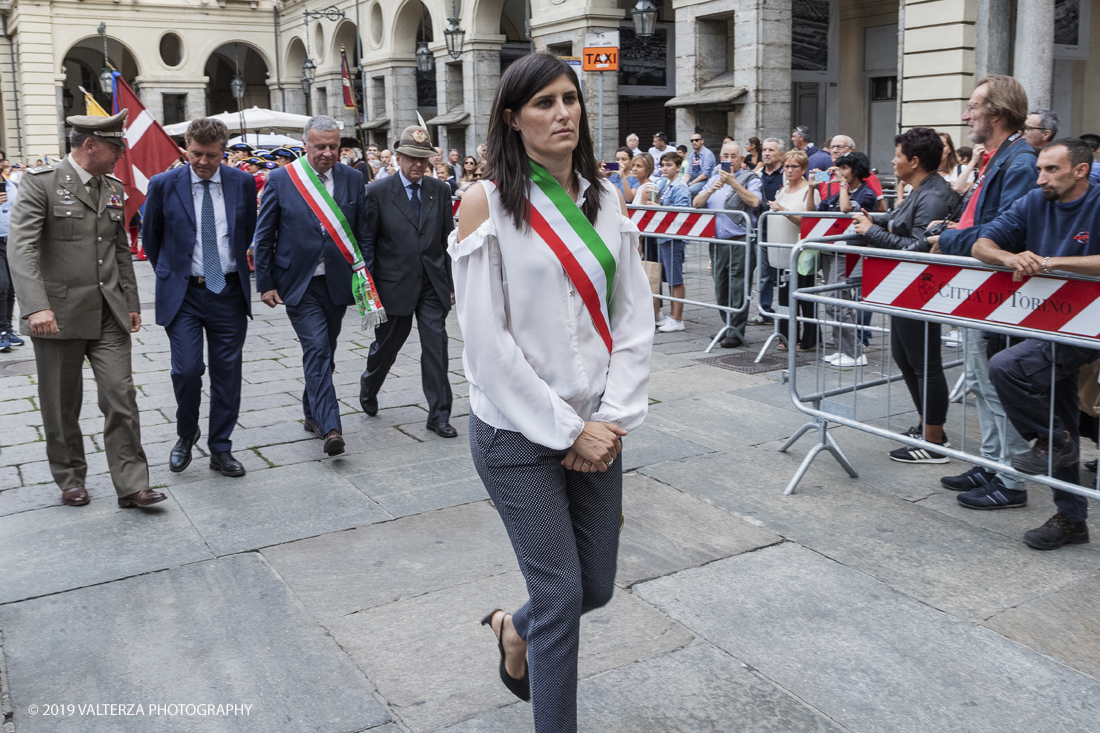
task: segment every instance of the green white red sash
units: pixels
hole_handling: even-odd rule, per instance
[[[530,213],[530,223],[535,232],[546,242],[557,257],[576,288],[609,352],[613,349],[610,328],[610,305],[616,270],[615,259],[591,223],[561,185],[539,164],[529,160],[532,182],[528,194]]]
[[[374,327],[386,321],[386,315],[371,276],[364,264],[357,242],[349,224],[339,207],[303,157],[290,164],[286,168],[295,187],[331,237],[352,268],[352,288],[363,329]]]

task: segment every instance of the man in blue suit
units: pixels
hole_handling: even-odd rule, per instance
[[[326,205],[323,198],[307,201],[296,181],[317,179],[339,210],[358,243],[365,242],[366,201],[363,175],[357,170],[338,162],[341,135],[335,119],[324,115],[311,118],[304,128],[305,155],[292,165],[272,170],[264,189],[255,239],[254,254],[257,284],[263,302],[271,308],[283,303],[302,347],[306,386],[303,396],[304,428],[324,440],[323,452],[332,456],[344,451],[339,405],[332,379],[336,346],[346,308],[354,303],[351,266],[334,240],[313,207]]]
[[[203,117],[190,123],[184,139],[190,164],[152,177],[147,193],[143,230],[144,249],[156,273],[156,323],[165,327],[171,346],[172,379],[177,403],[177,442],[170,455],[169,469],[180,473],[191,463],[193,446],[200,437],[199,414],[202,390],[204,331],[209,349],[211,395],[208,440],[211,469],[232,477],[244,476],[244,466],[233,457],[231,436],[240,408],[243,350],[250,311],[251,291],[247,254],[256,226],[255,183],[250,175],[221,164],[229,134],[224,122]]]
[[[957,226],[929,239],[933,252],[968,256],[984,227],[1036,187],[1039,174],[1036,153],[1023,134],[1028,111],[1027,96],[1021,84],[1009,75],[986,76],[978,82],[963,114],[963,121],[969,125],[971,141],[984,145],[993,156],[984,163]],[[1003,336],[983,333],[976,329],[962,329],[969,346],[966,350],[966,387],[975,397],[982,437],[981,454],[988,459],[1007,462],[1013,456],[1027,451],[1030,447],[1006,417],[1005,409],[989,375],[989,357],[1005,345]],[[975,509],[996,509],[1026,506],[1025,480],[1009,475],[995,474],[975,466],[964,474],[940,478],[943,486],[963,493],[958,496],[959,505]]]

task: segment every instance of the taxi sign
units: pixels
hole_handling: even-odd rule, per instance
[[[617,71],[619,67],[619,47],[587,47],[583,49],[583,71]]]

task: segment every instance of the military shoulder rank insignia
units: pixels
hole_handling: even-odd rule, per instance
[[[124,205],[122,196],[117,194],[111,194],[108,200],[107,206],[110,208],[123,208]]]

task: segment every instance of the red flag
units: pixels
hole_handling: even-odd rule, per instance
[[[342,49],[341,54],[341,67],[344,105],[346,109],[356,109],[357,107],[354,99],[354,95],[349,74],[346,54]]]
[[[113,101],[115,114],[124,108],[129,110],[125,130],[127,153],[116,165],[114,173],[124,184],[126,195],[125,213],[127,224],[144,203],[150,178],[167,170],[182,154],[178,146],[146,109],[119,73],[115,72]]]

